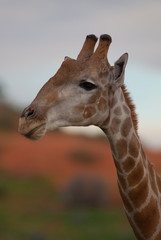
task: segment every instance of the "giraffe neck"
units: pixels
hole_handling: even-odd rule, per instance
[[[110,105],[110,115],[103,125],[102,128],[110,142],[112,153],[117,171],[119,189],[123,201],[126,214],[138,240],[157,240],[161,239],[161,180],[157,175],[153,167],[144,154],[140,140],[138,136],[135,121],[135,114],[131,106],[131,102],[127,103],[127,96],[125,96],[125,89],[118,89],[111,98]]]

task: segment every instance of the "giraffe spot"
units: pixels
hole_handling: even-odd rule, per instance
[[[117,171],[118,181],[119,183],[124,190],[126,189],[127,185],[126,186],[126,181],[123,175],[122,175],[118,172]]]
[[[123,163],[122,164],[124,169],[126,173],[130,171],[135,165],[136,162],[134,158],[130,157],[127,157]]]
[[[114,113],[114,114],[119,115],[121,115],[122,114],[121,107],[119,107],[119,106],[115,108]]]
[[[144,170],[143,165],[141,161],[139,161],[137,165],[133,170],[128,176],[127,178],[129,185],[129,186],[133,187],[134,186],[140,182],[144,175]]]
[[[101,111],[105,111],[107,106],[107,103],[105,99],[104,98],[100,98],[98,105],[98,109]]]
[[[116,105],[117,101],[117,97],[113,97],[111,104],[111,108],[112,108]]]
[[[96,109],[93,107],[86,107],[84,111],[83,116],[85,118],[89,118],[95,114],[96,113]]]
[[[150,238],[154,233],[155,232],[160,219],[160,216],[158,207],[157,200],[152,197],[148,205],[141,211],[136,212],[134,215],[134,220],[136,224],[145,238],[146,239]]]
[[[120,172],[122,172],[121,166],[120,165],[120,161],[118,160],[113,156],[115,165],[117,170]],[[115,152],[113,145],[112,147],[111,145],[111,149],[114,154]]]
[[[158,188],[160,193],[161,193],[161,179],[158,175],[156,176]]]
[[[140,233],[138,233],[136,226],[130,217],[127,215],[128,220],[135,234],[136,238],[136,240],[145,240],[145,238],[142,238],[140,235]]]
[[[115,157],[117,155],[115,146],[114,142],[111,141],[110,144],[111,149],[113,158],[114,160],[115,166],[117,162],[117,161]],[[120,169],[120,171],[121,171],[121,170]]]
[[[102,124],[102,128],[106,127],[109,122],[109,118],[108,116],[106,120],[105,118],[105,120]]]
[[[123,192],[119,186],[119,188],[120,194],[124,204],[124,206],[128,212],[131,212],[133,210],[132,206],[127,197]]]
[[[155,240],[160,240],[161,238],[161,230],[158,235],[157,234],[156,238],[153,239]]]
[[[102,71],[100,72],[99,73],[99,78],[107,78],[107,77],[109,73],[108,71]]]
[[[102,93],[105,98],[107,95],[107,91],[105,91],[107,90],[103,91],[103,93]]]
[[[121,120],[117,118],[113,118],[112,121],[111,126],[111,130],[113,134],[114,134],[118,133],[120,126]]]
[[[129,110],[127,106],[126,107],[124,104],[123,109],[125,113],[125,114],[129,114]]]
[[[133,135],[130,142],[129,147],[129,152],[132,156],[136,158],[137,156],[138,158],[139,150],[139,143],[137,138],[136,135],[133,134]]]
[[[141,153],[142,161],[144,165],[145,169],[147,166],[147,161],[148,163],[147,157],[146,157],[144,152],[141,146]]]
[[[119,159],[123,158],[123,156],[124,158],[127,153],[127,144],[125,140],[123,139],[121,139],[117,141],[116,146],[116,150],[118,154]]]
[[[77,112],[82,113],[84,109],[84,105],[78,105],[80,106],[76,106],[75,108]]]
[[[121,130],[121,134],[125,137],[127,137],[132,127],[132,123],[130,117],[127,117],[129,118],[125,119],[124,123],[122,125]]]
[[[98,90],[97,93],[95,95],[91,96],[88,103],[91,104],[95,103],[100,96],[100,92]]]
[[[154,169],[151,163],[149,162],[148,162],[149,176],[151,184],[152,189],[155,194],[158,195],[158,192],[156,186],[155,178],[154,173]]]
[[[141,180],[141,183],[135,188],[129,191],[129,196],[131,200],[135,206],[136,207],[138,208],[145,202],[148,195],[149,190],[148,181],[147,175],[142,182]]]
[[[106,79],[101,79],[100,81],[102,85],[103,83],[103,85],[107,82]]]

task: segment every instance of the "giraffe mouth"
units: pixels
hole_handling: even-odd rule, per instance
[[[32,140],[38,140],[44,136],[46,132],[46,123],[44,123],[40,125],[33,128],[27,132],[22,130],[23,129],[19,128],[19,133],[26,137],[27,138],[31,139]]]
[[[42,125],[38,126],[31,130],[26,134],[25,133],[25,137],[26,137],[33,140],[38,140],[44,136],[46,132],[46,130],[45,125],[47,124],[40,124]]]

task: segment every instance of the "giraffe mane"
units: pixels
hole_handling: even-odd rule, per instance
[[[131,111],[131,115],[132,121],[134,125],[137,135],[138,135],[138,117],[136,113],[136,108],[131,97],[129,91],[128,93],[127,89],[125,85],[121,85],[123,86],[121,87],[125,98],[125,100],[127,104]]]

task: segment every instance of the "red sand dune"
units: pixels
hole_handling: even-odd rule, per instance
[[[58,133],[47,135],[41,140],[37,142],[31,141],[15,133],[16,134],[0,134],[0,167],[3,171],[18,175],[25,176],[41,175],[50,177],[58,188],[64,187],[75,176],[81,174],[100,177],[108,183],[109,189],[111,191],[118,196],[118,192],[116,180],[116,170],[113,161],[109,145],[106,139],[89,138]],[[157,169],[161,174],[161,152],[156,152],[146,151],[147,154],[151,162],[153,162]],[[82,152],[82,151],[89,154],[93,161],[82,161],[72,159],[73,154]]]
[[[66,180],[67,176],[74,175],[80,172],[91,174],[95,174],[110,178],[116,178],[115,170],[108,142],[105,140],[92,139],[76,136],[57,133],[45,136],[41,141],[35,142],[29,140],[17,134],[7,135],[3,135],[1,139],[1,160],[0,164],[3,169],[14,173],[28,175],[44,175],[51,176],[56,178],[60,178],[62,183]],[[84,151],[89,152],[93,159],[92,164],[79,161],[72,161],[71,156],[75,151]]]

